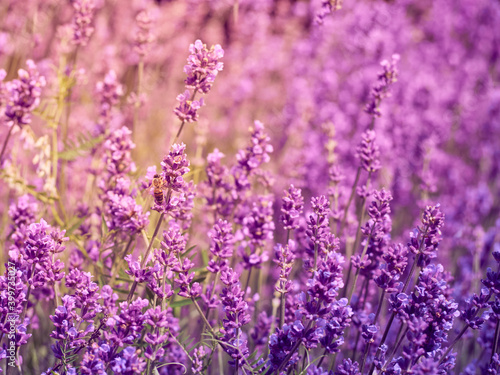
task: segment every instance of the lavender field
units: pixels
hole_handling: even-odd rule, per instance
[[[32,375],[174,374],[361,375],[500,374],[500,1],[490,0],[0,0],[0,373]]]

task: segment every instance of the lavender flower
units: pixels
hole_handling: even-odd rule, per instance
[[[395,293],[401,290],[402,285],[399,281],[408,263],[408,249],[401,244],[400,244],[390,246],[382,256],[383,260],[387,263],[382,263],[379,269],[380,275],[375,278],[375,283],[387,293]]]
[[[91,273],[87,272],[83,272],[78,269],[74,268],[70,272],[66,278],[66,285],[68,288],[72,288],[74,293],[72,295],[76,307],[80,308],[81,312],[76,319],[91,322],[95,317],[102,309],[99,300],[102,296],[99,292],[99,286],[92,279],[93,277]]]
[[[150,13],[146,10],[142,10],[137,14],[136,19],[137,30],[134,39],[134,51],[141,57],[139,58],[144,58],[148,52],[151,44],[154,40],[154,36],[151,32],[152,21]]]
[[[96,343],[93,343],[90,349],[86,351],[84,355],[80,364],[79,370],[81,374],[88,375],[96,374],[97,375],[102,375],[106,374],[106,362],[101,358],[103,350],[106,354],[109,350],[109,346],[106,344],[100,346]]]
[[[299,228],[298,219],[302,213],[304,200],[301,194],[301,190],[296,188],[291,184],[289,188],[285,193],[282,199],[282,206],[280,219],[283,224],[284,230],[293,230]]]
[[[143,213],[143,210],[141,206],[137,204],[133,196],[117,194],[113,191],[107,192],[107,200],[104,209],[106,220],[106,224],[109,230],[116,231],[122,231],[128,234],[133,235],[140,232],[147,227],[148,223],[149,212]]]
[[[162,173],[159,177],[160,181],[160,190],[167,189],[167,195],[166,199],[161,198],[161,202],[155,198],[155,202],[152,209],[157,210],[159,212],[169,212],[175,210],[181,200],[185,200],[184,194],[188,192],[188,184],[184,181],[183,176],[189,172],[189,167],[190,163],[187,159],[185,152],[186,144],[173,144],[171,150],[161,163],[162,169]],[[173,192],[178,192],[179,194],[173,194]]]
[[[177,277],[174,281],[179,285],[179,289],[178,295],[182,297],[189,298],[196,298],[200,296],[202,289],[198,282],[193,282],[195,276],[195,272],[190,272],[194,265],[188,258],[184,258],[183,262],[174,267],[173,270],[177,273]]]
[[[293,240],[283,247],[281,244],[277,244],[274,250],[276,255],[276,259],[275,261],[278,265],[280,269],[280,274],[275,290],[280,293],[285,294],[291,291],[292,285],[292,281],[288,279],[292,269],[295,257],[293,251],[289,248],[294,246]]]
[[[73,20],[73,29],[74,33],[73,38],[73,43],[78,46],[86,46],[94,30],[94,29],[91,25],[94,13],[94,0],[76,0],[72,3],[75,10],[75,14]]]
[[[361,375],[361,373],[359,370],[359,365],[358,363],[354,361],[354,362],[350,359],[344,359],[342,364],[338,366],[337,370],[334,375]]]
[[[255,121],[254,126],[250,128],[251,136],[251,144],[245,149],[238,152],[236,156],[239,168],[243,169],[249,175],[263,164],[269,162],[270,158],[269,154],[273,152],[273,147],[270,143],[270,138],[264,131],[264,125],[259,121]]]
[[[334,353],[339,352],[341,347],[344,343],[344,330],[350,325],[353,314],[352,308],[347,303],[347,298],[343,298],[332,303],[330,310],[324,318],[318,320],[318,325],[323,327],[325,334],[320,340],[321,345],[323,346],[328,353]]]
[[[397,81],[398,72],[396,66],[400,59],[400,56],[397,54],[393,54],[391,62],[384,60],[380,63],[383,69],[379,74],[377,84],[372,88],[370,100],[365,109],[367,113],[374,117],[380,117],[381,115],[379,108],[381,102],[383,98],[389,96],[389,89],[391,85]]]
[[[123,127],[109,134],[109,135],[104,143],[105,153],[103,160],[105,164],[107,173],[108,173],[110,179],[116,178],[116,176],[127,174],[135,171],[136,169],[135,165],[131,157],[131,151],[135,148],[135,144],[131,141],[131,132],[127,127]]]
[[[112,110],[119,102],[120,97],[124,94],[122,85],[118,81],[117,76],[114,70],[110,70],[106,75],[103,81],[98,82],[95,89],[97,98],[99,105],[99,117],[97,126],[99,134],[106,133],[111,122],[112,116]],[[130,147],[129,142],[120,147]],[[122,133],[126,132],[127,128],[123,127],[121,130]],[[117,137],[121,137],[120,132],[114,136]]]
[[[134,279],[137,283],[150,282],[152,277],[153,272],[158,271],[159,265],[155,264],[154,268],[149,266],[141,267],[141,263],[140,259],[136,261],[133,260],[130,254],[125,257],[125,259],[129,265],[129,269],[124,272],[129,275],[134,277]]]
[[[108,330],[104,332],[105,338],[111,343],[112,351],[116,352],[117,348],[132,344],[140,336],[147,317],[142,311],[150,303],[144,299],[138,298],[130,303],[124,302],[120,303],[120,313],[108,318],[107,322]]]
[[[27,70],[19,69],[18,74],[18,78],[5,84],[7,99],[5,110],[6,125],[11,126],[18,125],[19,127],[31,123],[31,113],[39,106],[41,93],[42,89],[46,84],[45,78],[39,74],[36,64],[31,60],[27,60]]]
[[[244,293],[241,289],[239,281],[239,275],[229,268],[221,273],[221,281],[225,286],[220,295],[221,302],[226,316],[223,320],[223,328],[221,328],[222,337],[221,341],[230,345],[226,347],[226,351],[232,358],[229,364],[235,365],[236,361],[245,361],[249,354],[247,343],[242,334],[241,327],[250,322],[250,316],[248,313],[248,304],[243,300]]]
[[[251,211],[243,218],[242,223],[243,228],[242,230],[250,245],[260,250],[265,244],[267,240],[272,240],[274,228],[272,203],[271,196],[258,196],[257,201],[253,203]]]
[[[203,375],[204,364],[203,364],[205,357],[210,353],[207,353],[205,347],[201,346],[193,350],[194,363],[193,364],[193,371],[194,375]]]
[[[416,231],[410,234],[410,241],[408,245],[408,248],[412,253],[417,254],[418,260],[418,266],[424,267],[430,263],[431,259],[435,258],[438,246],[441,239],[441,229],[444,224],[444,214],[440,211],[440,206],[439,204],[435,206],[427,206],[423,214],[421,222],[422,222],[422,226],[418,227]]]
[[[35,215],[38,210],[38,206],[36,202],[33,202],[28,194],[19,197],[17,203],[10,204],[8,213],[10,218],[12,222],[11,229],[14,230],[29,225],[35,221]]]
[[[189,92],[191,91],[187,90],[185,92],[178,95],[176,99],[179,103],[177,107],[174,110],[175,115],[183,122],[194,122],[198,121],[199,116],[197,111],[205,104],[203,98],[196,100],[193,99],[194,95]]]
[[[187,76],[185,81],[187,90],[184,93],[177,96],[178,105],[174,110],[174,112],[182,122],[192,122],[197,121],[198,117],[197,110],[204,105],[203,98],[195,102],[194,98],[197,92],[207,94],[210,90],[217,75],[223,68],[223,63],[217,61],[224,56],[224,52],[220,45],[212,46],[210,49],[198,39],[195,43],[190,45],[189,50],[191,54],[187,59],[188,63],[183,69]]]
[[[342,9],[342,0],[322,0],[321,10],[317,14],[315,19],[316,23],[321,24],[319,25],[323,24],[324,20],[326,16],[332,13],[341,9]]]
[[[212,229],[209,233],[211,240],[210,251],[213,257],[208,261],[207,271],[214,273],[226,270],[228,266],[228,261],[232,256],[234,239],[231,225],[226,221],[219,219]]]
[[[185,81],[187,88],[192,89],[196,92],[199,92],[205,94],[209,92],[217,75],[223,68],[223,63],[218,61],[220,59],[224,56],[224,50],[218,44],[208,49],[206,45],[201,42],[202,41],[197,39],[195,43],[190,45],[189,50],[191,54],[187,59],[188,63],[184,68],[184,72],[188,75]]]
[[[124,348],[120,354],[118,358],[114,359],[111,365],[112,373],[125,375],[142,374],[146,368],[146,363],[144,359],[138,355],[142,352],[131,346]]]
[[[366,130],[362,135],[362,139],[359,146],[357,148],[357,155],[360,160],[360,166],[365,170],[370,173],[374,173],[381,168],[380,164],[379,155],[379,148],[375,142],[375,138],[376,136],[374,130]]]

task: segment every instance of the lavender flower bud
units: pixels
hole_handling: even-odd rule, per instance
[[[289,188],[285,193],[282,199],[282,206],[280,219],[283,224],[285,230],[293,230],[299,228],[298,219],[302,213],[304,200],[301,194],[301,190],[296,188],[291,184]]]
[[[5,110],[6,125],[11,126],[17,125],[21,127],[24,125],[31,123],[31,114],[35,108],[39,106],[40,102],[41,90],[46,84],[45,78],[39,74],[36,64],[31,60],[27,60],[27,70],[19,69],[18,74],[18,78],[5,84],[7,99]]]
[[[73,29],[74,33],[73,38],[73,43],[77,45],[86,46],[94,30],[94,29],[91,25],[94,14],[94,0],[76,0],[72,3],[75,10],[75,14],[73,20]]]
[[[218,44],[208,49],[206,45],[201,42],[202,41],[197,39],[195,43],[190,45],[189,50],[191,54],[188,58],[188,63],[184,68],[184,72],[188,75],[185,81],[186,87],[205,94],[209,92],[219,71],[222,71],[224,63],[217,61],[224,56],[224,50]]]
[[[374,87],[372,88],[370,101],[366,106],[365,111],[369,114],[374,117],[380,117],[381,115],[379,108],[379,106],[383,98],[389,96],[389,89],[391,85],[397,81],[397,77],[398,73],[396,66],[400,58],[399,54],[393,54],[391,62],[384,60],[379,64],[382,66],[383,70],[378,76],[378,80]]]
[[[362,139],[357,149],[357,155],[360,160],[360,166],[365,170],[370,173],[374,173],[381,168],[380,164],[379,155],[379,148],[375,142],[376,136],[374,130],[366,130],[362,135]]]
[[[344,359],[341,365],[339,365],[336,372],[335,371],[335,375],[361,375],[361,373],[359,370],[359,365],[355,360],[354,362],[350,359]]]

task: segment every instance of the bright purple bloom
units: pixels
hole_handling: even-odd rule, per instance
[[[31,60],[26,60],[27,70],[19,69],[18,74],[18,79],[5,83],[6,95],[6,99],[5,116],[7,125],[10,126],[18,125],[19,127],[31,123],[31,113],[39,106],[40,102],[41,90],[46,84],[45,78],[39,74],[36,64]]]
[[[205,94],[209,92],[217,75],[223,68],[223,63],[218,61],[224,56],[224,50],[218,44],[208,49],[206,45],[201,42],[202,41],[197,39],[195,43],[190,45],[189,50],[191,54],[187,59],[188,63],[184,68],[184,72],[188,75],[185,81],[187,88],[192,89],[196,92],[204,93]]]
[[[188,89],[185,92],[178,95],[176,99],[179,103],[177,107],[174,110],[175,115],[182,121],[190,122],[194,122],[198,121],[199,116],[198,115],[197,110],[201,108],[204,104],[203,97],[198,100],[192,100],[193,96]]]
[[[269,154],[273,152],[273,147],[270,143],[270,139],[264,130],[264,126],[263,123],[259,121],[255,121],[254,126],[250,128],[251,136],[251,144],[245,149],[239,151],[236,156],[238,162],[238,166],[247,172],[248,176],[250,174],[258,168],[264,163],[268,163],[270,160]]]
[[[292,270],[293,264],[295,257],[293,252],[289,247],[295,247],[293,241],[289,241],[288,245],[282,246],[281,244],[277,244],[274,250],[276,255],[276,259],[275,261],[278,265],[280,269],[280,274],[275,290],[280,293],[285,294],[291,291],[292,285],[292,281],[288,279]]]
[[[296,188],[291,184],[289,188],[285,193],[282,199],[282,206],[281,211],[283,215],[279,216],[285,230],[293,230],[299,228],[298,219],[302,212],[303,208],[304,200],[301,193],[301,190]]]
[[[376,136],[375,131],[371,130],[367,130],[361,135],[362,140],[357,148],[357,156],[360,160],[360,166],[365,170],[370,173],[374,173],[381,168],[379,157],[379,148],[375,141]]]
[[[389,90],[390,86],[397,81],[398,71],[396,66],[400,59],[400,56],[397,54],[393,54],[390,62],[384,59],[380,64],[383,69],[378,75],[378,80],[374,87],[372,88],[370,101],[366,106],[365,111],[369,114],[374,117],[380,117],[381,115],[379,108],[382,99],[390,95]]]
[[[234,237],[232,233],[232,226],[226,221],[219,219],[212,229],[209,233],[211,240],[210,250],[212,257],[208,263],[207,270],[213,273],[223,271],[227,269],[229,260],[233,254]]]
[[[245,361],[249,354],[247,345],[247,341],[244,337],[240,328],[250,322],[250,315],[248,312],[248,304],[243,300],[244,293],[241,289],[239,279],[239,275],[230,268],[221,273],[221,281],[225,286],[220,295],[221,302],[226,316],[223,320],[223,328],[220,329],[223,334],[221,341],[230,345],[225,348],[226,352],[230,355],[232,359],[229,363],[234,366],[235,361]]]
[[[117,358],[114,359],[111,365],[111,368],[114,374],[130,375],[137,374],[142,374],[146,368],[146,363],[144,359],[139,355],[140,351],[130,345],[129,347],[124,348]]]

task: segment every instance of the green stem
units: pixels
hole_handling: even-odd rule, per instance
[[[158,232],[160,228],[165,213],[162,213],[159,218],[157,224],[155,228],[154,233],[147,249],[144,257],[141,262],[141,268],[143,268],[145,263],[146,262],[155,239]],[[134,280],[128,296],[127,301],[129,304],[134,294],[135,290],[137,286],[137,282],[138,281]]]
[[[375,317],[374,322],[376,322],[378,318],[381,311],[382,306],[384,301],[385,293],[386,293],[385,288],[382,292],[379,302],[377,310]]]
[[[180,126],[175,138],[174,139],[173,144],[175,144],[180,136],[182,132],[183,128],[185,124],[185,120],[183,120]],[[190,101],[192,102],[194,100],[197,91],[195,90],[192,95]]]
[[[14,126],[11,126],[8,133],[6,138],[3,144],[2,149],[0,153],[0,165],[1,167],[1,162],[5,151],[6,149],[7,144],[12,133]]]
[[[298,339],[290,351],[281,363],[276,372],[278,374],[280,374],[280,372],[283,368],[283,367],[287,365],[290,359],[298,348],[299,348],[302,342],[302,339]],[[309,322],[305,329],[304,328],[304,332],[308,331],[310,327],[312,322],[310,320]]]
[[[220,275],[220,271],[217,271],[214,278],[214,281],[212,289],[210,293],[210,296],[209,301],[211,300],[214,294],[215,288],[218,281],[219,275]],[[210,311],[210,307],[208,305],[205,312],[205,316],[209,317],[208,316]]]
[[[362,375],[366,361],[370,346],[371,343],[370,342],[366,342],[363,356],[360,368],[360,372]]]
[[[414,272],[416,268],[421,254],[422,246],[426,237],[428,229],[427,225],[426,228],[420,242],[418,251],[411,269],[403,288],[402,293],[405,293],[409,285],[412,278]]]
[[[142,58],[141,58],[138,65],[138,69],[137,90],[137,99],[136,97],[137,102],[135,103],[134,104],[134,114],[132,126],[132,133],[135,133],[136,129],[137,129],[139,113],[140,101],[141,92],[143,76],[144,68],[144,63]]]
[[[383,368],[383,373],[387,367],[390,363],[394,357],[396,353],[404,339],[408,330],[408,328],[406,328],[403,333],[404,324],[402,324],[398,333],[396,337],[396,344],[391,351],[391,353],[386,362]]]
[[[280,315],[279,328],[282,329],[285,319],[285,308],[286,300],[285,296],[287,296],[283,293],[281,293],[280,300]]]
[[[119,270],[123,260],[127,253],[133,241],[133,236],[130,236],[130,238],[121,255],[122,256],[119,256],[118,260],[114,259],[111,269],[111,280],[109,284],[111,286],[113,286],[116,279],[118,275]]]
[[[342,221],[339,233],[340,236],[340,234],[344,228],[347,218],[347,213],[354,196],[357,184],[358,183],[361,171],[361,167],[358,167],[358,169],[356,175],[355,180],[352,187],[350,196],[347,204],[344,210],[343,218]]]
[[[438,365],[442,363],[445,359],[454,346],[459,340],[467,330],[469,327],[469,325],[466,325],[458,335],[449,346],[440,359],[438,363]]]
[[[360,272],[361,268],[360,264],[360,268],[357,269],[352,287],[350,291],[348,299],[348,303],[350,304],[352,296],[354,292]],[[360,259],[360,263],[364,262],[363,261],[364,255],[365,257],[370,242],[374,227],[373,226],[369,236],[368,237],[362,253]]]
[[[205,316],[202,311],[201,308],[198,303],[194,297],[191,297],[191,299],[200,316],[204,322],[209,331],[211,335],[215,338],[217,337],[215,332]],[[249,370],[251,370],[251,366],[250,365],[246,359],[244,359],[246,365],[247,365]],[[217,341],[220,346],[225,350],[224,345],[224,344],[219,341]],[[239,348],[236,349],[240,352],[239,354],[244,358]],[[244,367],[242,367],[243,370],[246,374]]]
[[[251,277],[252,267],[250,267],[248,272],[245,286],[243,298],[244,299],[246,295],[248,287],[249,287]]]

